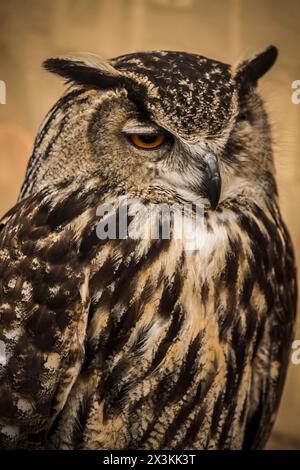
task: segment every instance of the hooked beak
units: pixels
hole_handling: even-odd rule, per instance
[[[221,179],[218,164],[216,157],[212,154],[205,155],[205,182],[207,197],[210,202],[212,211],[217,208],[219,202],[221,190]]]

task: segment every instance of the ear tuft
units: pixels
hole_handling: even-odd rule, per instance
[[[237,78],[240,82],[249,84],[256,85],[258,79],[262,77],[272,67],[276,60],[278,55],[278,49],[274,46],[270,46],[260,53],[257,54],[254,58],[246,60],[238,66],[237,71]]]
[[[67,82],[74,82],[80,85],[103,88],[107,88],[116,87],[119,82],[120,78],[119,72],[110,64],[106,61],[104,61],[95,56],[84,56],[86,57],[70,58],[65,57],[49,58],[43,62],[43,67],[48,71],[59,75],[66,79]]]

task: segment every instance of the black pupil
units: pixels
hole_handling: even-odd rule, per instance
[[[142,134],[138,136],[140,137],[141,141],[147,144],[151,144],[155,142],[157,140],[158,136],[155,134]]]

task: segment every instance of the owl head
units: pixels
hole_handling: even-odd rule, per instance
[[[277,57],[277,49],[272,46],[235,67],[195,54],[171,51],[160,51],[128,54],[105,62],[94,56],[71,58],[50,58],[44,62],[45,68],[63,77],[70,85],[65,93],[48,114],[36,139],[21,193],[24,197],[47,186],[62,183],[75,187],[88,184],[89,179],[96,178],[107,184],[108,190],[115,194],[128,194],[157,201],[183,200],[189,202],[201,203],[209,210],[214,210],[228,199],[242,196],[253,197],[273,197],[276,192],[273,170],[270,130],[263,104],[256,90],[258,80],[270,69]]]

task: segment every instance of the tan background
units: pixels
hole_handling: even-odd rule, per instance
[[[0,79],[7,83],[7,104],[0,106],[0,213],[4,212],[15,202],[35,134],[42,118],[64,89],[60,80],[44,72],[40,67],[41,62],[49,56],[73,52],[91,52],[110,57],[137,50],[162,49],[186,50],[231,63],[257,51],[272,43],[278,46],[280,51],[279,61],[274,68],[262,81],[260,89],[266,101],[273,127],[274,147],[283,214],[292,234],[299,264],[300,250],[300,232],[299,209],[300,182],[299,141],[300,107],[291,102],[291,83],[300,77],[300,0],[197,0],[2,0],[0,7]],[[289,448],[300,449],[300,365],[291,365],[280,411],[272,437],[269,443],[269,448]],[[300,327],[296,336],[300,339]]]

